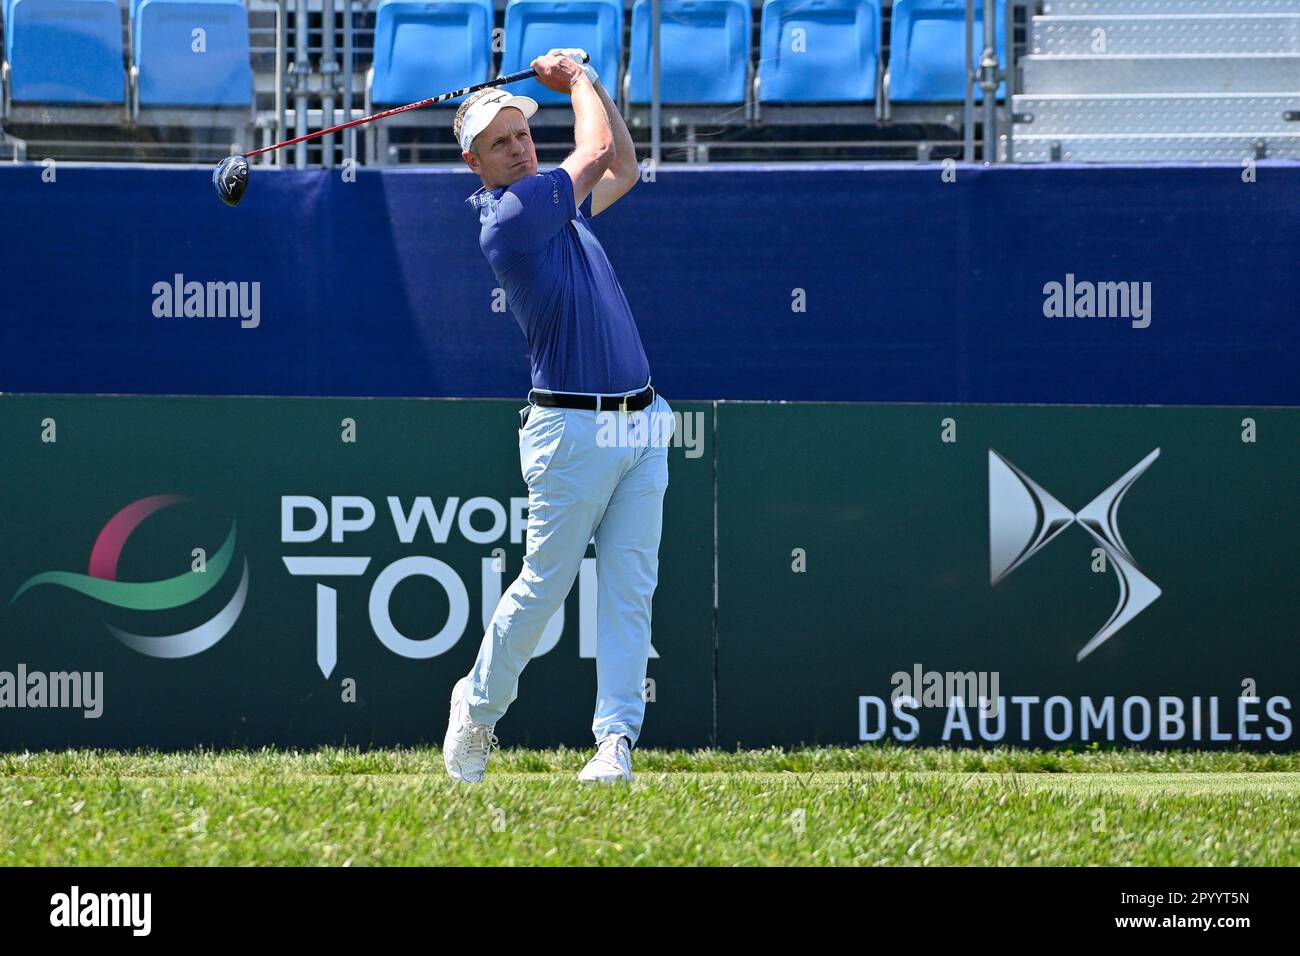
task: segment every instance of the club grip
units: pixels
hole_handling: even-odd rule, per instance
[[[482,86],[498,86],[516,82],[536,76],[536,71],[530,68],[501,76]],[[581,62],[585,64],[590,62],[590,56],[584,52]]]

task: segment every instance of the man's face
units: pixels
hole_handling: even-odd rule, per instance
[[[465,150],[461,156],[489,189],[506,186],[537,173],[537,158],[527,120],[517,108],[500,109],[489,125],[475,139],[476,154]]]

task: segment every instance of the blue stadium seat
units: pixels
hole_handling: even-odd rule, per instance
[[[492,72],[491,38],[493,23],[492,0],[382,0],[376,15],[372,103],[388,105],[408,103],[491,79]],[[455,105],[459,98],[448,102]]]
[[[121,14],[117,0],[5,0],[5,54],[11,68],[11,99],[15,101],[58,104],[122,104],[125,100],[125,76],[123,60]]]
[[[881,47],[881,0],[766,0],[762,9],[758,95],[761,103],[821,103],[868,102],[875,99],[877,71]]]
[[[893,102],[947,102],[964,100],[965,94],[965,0],[895,0],[892,13],[889,98]],[[996,40],[999,57],[1005,59],[1005,0],[996,0]],[[973,62],[977,63],[983,44],[983,4],[978,2],[975,7],[975,32]],[[982,91],[975,87],[976,101],[982,100]],[[998,94],[1001,99],[1006,91],[1004,83]]]
[[[750,0],[661,0],[661,102],[678,104],[742,104],[745,100],[751,26]],[[651,34],[651,0],[636,0],[632,9],[629,102],[650,103],[652,91]]]
[[[581,48],[587,51],[607,90],[617,90],[622,56],[623,9],[621,0],[510,0],[506,8],[503,58],[500,73],[505,74],[527,68],[532,59],[554,48]],[[535,80],[529,80],[514,86],[520,94],[530,96],[542,104],[567,104],[570,99],[566,95],[550,91]]]
[[[141,106],[236,107],[252,105],[253,89],[247,11],[242,0],[138,0],[132,23],[133,62],[139,71],[138,98]],[[195,29],[205,30],[205,52],[194,51]]]
[[[138,9],[143,0],[130,0],[130,21],[134,25]],[[194,0],[194,2],[231,2],[231,0]]]

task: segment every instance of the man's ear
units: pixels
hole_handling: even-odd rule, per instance
[[[475,154],[465,149],[461,155],[463,160],[473,172],[481,176],[481,170],[478,158]]]

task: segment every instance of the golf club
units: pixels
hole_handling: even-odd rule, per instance
[[[213,183],[219,197],[225,204],[233,207],[241,201],[247,189],[249,178],[249,158],[356,126],[382,119],[404,112],[429,106],[488,88],[500,86],[531,78],[537,74],[530,68],[498,77],[486,82],[401,106],[324,129],[255,150],[243,155],[229,156],[219,162],[213,173]],[[590,58],[584,55],[582,62],[587,62]]]

